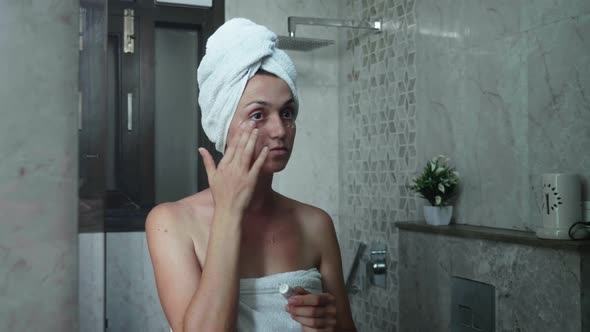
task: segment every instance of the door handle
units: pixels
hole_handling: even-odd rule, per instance
[[[128,131],[132,131],[133,127],[132,125],[133,107],[133,93],[127,93],[127,129]]]

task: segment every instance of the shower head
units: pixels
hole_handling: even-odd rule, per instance
[[[289,36],[278,36],[278,48],[283,49],[290,50],[309,51],[318,48],[334,44],[334,41],[330,40],[311,38],[303,38],[295,36],[297,25],[306,25],[325,26],[341,28],[368,29],[377,32],[382,32],[382,20],[370,21],[360,21],[341,19],[318,18],[312,17],[302,17],[288,16],[288,28]]]
[[[278,36],[278,48],[285,50],[308,51],[327,46],[334,44],[333,40],[320,39],[310,38],[294,37],[284,36]]]

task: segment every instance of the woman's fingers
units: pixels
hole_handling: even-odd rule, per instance
[[[240,144],[245,144],[249,136],[250,132],[254,125],[252,121],[243,121],[239,126],[240,130],[237,139],[233,140],[233,144],[228,144],[227,148],[222,159],[219,163],[227,164],[229,163],[239,155],[241,150]]]
[[[288,308],[289,314],[300,317],[316,318],[329,317],[334,317],[336,314],[336,310],[335,306],[291,306]]]
[[[310,294],[303,295],[296,295],[289,298],[288,303],[293,305],[314,306],[324,306],[328,305],[333,304],[335,299],[334,296],[328,293],[314,294]]]
[[[258,129],[255,128],[251,133],[242,153],[240,157],[240,161],[243,167],[245,167],[249,168],[251,164],[252,158],[253,153],[258,136]]]
[[[305,332],[335,332],[335,329],[331,327],[323,329],[307,328],[309,327],[302,326],[302,331]]]
[[[304,331],[311,330],[330,329],[336,326],[336,317],[337,315],[334,296],[328,293],[313,294],[300,287],[296,287],[295,290],[300,295],[296,295],[289,298],[286,309],[291,315],[293,319],[302,324]]]
[[[236,146],[235,145],[235,150],[233,159],[237,161],[238,162],[240,162],[243,157],[243,151],[251,136],[254,128],[254,126],[251,121],[248,121],[240,125],[241,129],[242,127],[242,132],[239,138],[239,140]]]
[[[304,317],[292,316],[292,319],[300,323],[305,327],[319,329],[333,327],[336,325],[336,319],[331,317],[329,318],[314,318]]]
[[[255,179],[258,175],[267,157],[269,152],[269,147],[265,146],[257,158],[255,162],[254,162],[250,171],[251,176],[255,177]]]
[[[302,295],[310,294],[310,292],[309,292],[302,287],[298,286],[294,287],[294,290],[297,294]]]

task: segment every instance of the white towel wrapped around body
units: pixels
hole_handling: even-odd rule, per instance
[[[275,331],[287,332],[292,331],[301,332],[301,324],[292,319],[289,313],[285,311],[287,301],[279,292],[279,286],[284,283],[294,288],[300,286],[313,293],[322,293],[322,287],[321,274],[314,268],[309,270],[303,270],[281,273],[258,278],[246,279],[240,279],[240,290],[238,308],[238,317],[237,328],[238,332]]]
[[[218,151],[224,152],[228,130],[240,98],[248,80],[255,75],[258,70],[262,69],[275,75],[284,80],[288,85],[297,103],[296,80],[296,72],[294,64],[287,54],[276,47],[277,35],[265,27],[243,18],[237,18],[226,21],[207,41],[205,54],[198,68],[197,76],[199,87],[199,104],[201,109],[203,129]]]

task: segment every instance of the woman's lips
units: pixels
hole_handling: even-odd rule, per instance
[[[275,155],[283,155],[287,154],[289,150],[287,148],[283,147],[279,147],[275,148],[272,148],[269,152]]]

